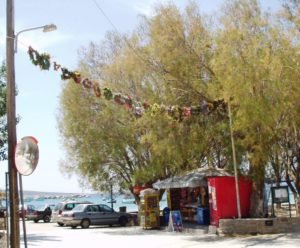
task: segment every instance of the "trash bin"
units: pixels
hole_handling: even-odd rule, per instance
[[[209,217],[210,219],[209,213],[209,209],[207,208],[197,208],[197,224],[202,225],[209,225],[210,222]]]
[[[123,206],[119,207],[119,212],[125,213],[126,211],[126,206]]]
[[[163,218],[165,225],[168,225],[169,222],[170,208],[166,207],[163,209]]]

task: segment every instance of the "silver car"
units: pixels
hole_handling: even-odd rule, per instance
[[[63,222],[66,226],[70,226],[75,229],[77,226],[81,226],[83,228],[89,228],[90,225],[112,225],[117,224],[122,226],[126,226],[131,219],[131,215],[127,213],[119,212],[114,211],[113,209],[108,206],[104,204],[78,204],[72,211],[64,212],[62,214],[62,218]]]
[[[51,220],[52,222],[56,222],[59,226],[63,226],[64,225],[62,219],[62,212],[70,211],[76,206],[83,203],[90,203],[92,202],[85,201],[81,201],[67,200],[69,201],[64,201],[57,204],[53,210],[52,213]]]

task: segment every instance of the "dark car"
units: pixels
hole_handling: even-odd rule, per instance
[[[39,220],[43,220],[46,224],[46,222],[50,222],[52,213],[52,211],[55,205],[53,204],[44,204],[46,205],[42,205],[35,207],[33,212],[27,214],[27,220],[33,220],[36,224]]]
[[[62,218],[63,222],[66,226],[70,226],[75,229],[77,226],[81,226],[83,228],[89,228],[90,225],[110,225],[110,226],[115,224],[119,225],[124,226],[131,220],[131,215],[127,213],[119,212],[114,211],[113,209],[108,206],[104,204],[78,204],[73,210],[66,212],[62,212]]]
[[[24,217],[26,219],[28,214],[32,214],[34,211],[34,205],[30,204],[25,204],[23,207],[20,203],[19,208],[19,216],[20,218]],[[24,212],[24,216],[23,214]]]

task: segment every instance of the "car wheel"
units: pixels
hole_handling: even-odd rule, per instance
[[[124,225],[125,227],[128,221],[126,217],[125,216],[121,216],[123,217],[120,217],[119,222],[120,225],[124,227]]]
[[[76,229],[78,227],[76,225],[72,225],[71,227],[72,229]]]
[[[64,226],[64,224],[60,222],[57,222],[57,223],[60,227]]]
[[[46,223],[50,222],[50,216],[46,215],[45,217],[44,215],[43,221]]]
[[[34,220],[34,223],[37,223],[38,221],[39,220]]]
[[[81,227],[84,228],[89,228],[90,225],[90,221],[87,219],[83,219],[81,223]]]

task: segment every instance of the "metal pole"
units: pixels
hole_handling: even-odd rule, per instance
[[[6,244],[7,242],[7,248],[9,248],[9,238],[10,234],[9,229],[9,223],[8,219],[9,217],[9,213],[8,215],[9,211],[8,212],[9,205],[8,196],[9,196],[8,192],[9,188],[8,183],[8,178],[9,176],[7,171],[5,174],[6,195],[6,222],[7,238]]]
[[[18,185],[17,170],[15,166],[14,155],[14,151],[16,144],[16,116],[15,95],[16,91],[15,86],[15,74],[14,39],[15,35],[14,30],[14,0],[7,0],[7,28],[6,49],[7,83],[7,114],[8,136],[8,160],[9,182],[10,213],[10,229],[11,234],[10,238],[11,246],[13,248],[20,248],[20,236],[19,219],[18,210],[19,206]]]
[[[110,188],[111,202],[111,207],[113,210],[113,186],[111,182],[110,184]]]
[[[229,117],[230,131],[232,147],[233,161],[234,166],[235,184],[236,194],[237,204],[238,218],[241,218],[241,214],[240,199],[239,188],[238,179],[237,168],[236,157],[235,146],[233,134],[232,125],[232,118],[231,114],[230,99],[228,102],[228,113]]]
[[[24,244],[25,248],[27,248],[27,236],[26,229],[25,218],[24,213],[25,215],[24,206],[23,189],[22,180],[22,176],[23,175],[19,174],[19,178],[20,190],[20,195],[22,210],[22,220],[23,232]]]

